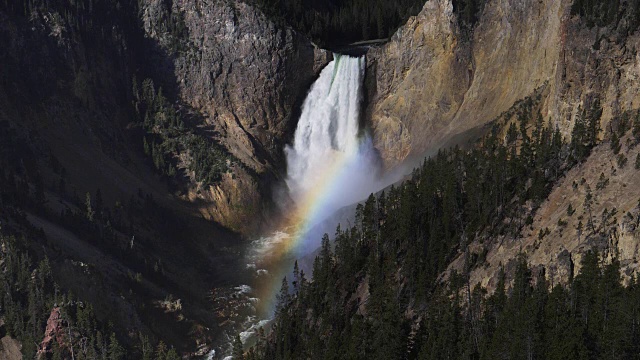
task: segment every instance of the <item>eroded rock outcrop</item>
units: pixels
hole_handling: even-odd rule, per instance
[[[51,353],[55,343],[61,347],[65,346],[68,341],[65,336],[63,322],[60,312],[60,307],[54,307],[51,312],[47,321],[44,337],[38,350],[38,358],[44,358],[47,353]]]
[[[616,257],[620,262],[623,280],[628,281],[632,275],[640,270],[640,187],[637,183],[638,170],[631,163],[621,168],[616,164],[608,143],[596,147],[588,160],[570,170],[559,182],[534,215],[530,226],[526,226],[521,237],[512,238],[500,236],[484,241],[474,241],[468,248],[469,253],[486,254],[486,261],[469,271],[471,285],[480,284],[493,291],[501,267],[509,268],[510,264],[515,263],[519,254],[524,252],[531,267],[544,267],[546,277],[550,284],[567,283],[580,269],[580,262],[585,253],[593,249],[597,250],[606,264]],[[629,135],[622,142],[633,146],[623,145],[620,152],[629,158],[635,159],[640,151],[640,147],[627,140]],[[466,266],[462,251],[448,269],[463,272]],[[587,206],[587,194],[593,198]]]

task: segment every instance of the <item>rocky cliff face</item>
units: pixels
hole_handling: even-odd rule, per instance
[[[554,0],[532,1],[513,0],[487,1],[472,32],[460,28],[451,0],[432,0],[427,2],[420,14],[399,29],[388,44],[371,50],[368,55],[368,88],[369,94],[368,117],[375,141],[387,168],[394,167],[404,160],[452,142],[456,135],[479,128],[495,119],[520,99],[533,95],[536,89],[545,88],[541,96],[541,113],[545,121],[558,127],[565,136],[569,136],[577,115],[597,99],[603,106],[600,137],[606,138],[611,127],[615,128],[622,113],[640,107],[640,58],[636,50],[640,44],[637,30],[629,29],[626,17],[607,27],[588,27],[583,19],[570,13],[571,1]],[[553,281],[566,281],[583,252],[595,246],[610,253],[619,252],[626,271],[635,271],[638,237],[621,216],[615,216],[620,229],[616,243],[584,244],[576,232],[577,220],[567,218],[566,230],[559,229],[558,220],[569,205],[582,206],[584,195],[578,196],[572,188],[573,181],[579,182],[583,178],[594,188],[602,171],[613,179],[610,188],[595,211],[601,216],[605,208],[616,207],[619,215],[629,213],[634,220],[638,186],[630,180],[638,171],[629,168],[607,173],[614,156],[604,145],[597,149],[585,165],[571,171],[536,214],[534,224],[523,239],[508,241],[496,240],[488,244],[477,244],[476,254],[487,252],[488,266],[473,270],[471,282],[490,286],[500,266],[506,266],[522,249],[530,256],[533,264],[542,266]],[[462,253],[450,268],[464,271],[465,257]],[[552,233],[542,241],[538,239],[539,230],[552,229]],[[629,159],[635,159],[635,150],[629,149]],[[631,196],[622,200],[623,193]]]
[[[435,0],[427,2],[422,12],[396,33],[389,44],[370,53],[369,62],[378,79],[369,109],[377,147],[382,151],[386,166],[392,167],[410,155],[422,154],[429,149],[443,144],[454,135],[488,122],[507,109],[517,100],[530,94],[539,86],[553,77],[559,52],[560,20],[569,4],[558,0],[541,2],[503,1],[488,1],[472,35],[463,32],[458,25],[451,0]]]
[[[621,20],[617,27],[600,28],[596,27],[588,28],[580,18],[569,16],[566,9],[562,18],[560,31],[558,56],[553,76],[549,81],[552,91],[546,102],[548,110],[544,114],[548,120],[555,121],[565,134],[569,134],[579,106],[584,107],[597,97],[602,104],[603,110],[602,129],[607,130],[612,119],[619,118],[624,111],[637,109],[640,105],[640,59],[636,50],[640,44],[640,35],[637,30],[628,35],[622,35],[626,30],[625,17]]]
[[[621,42],[616,30],[604,28],[588,28],[579,17],[570,15],[571,2],[559,0],[531,1],[512,0],[487,2],[472,33],[468,34],[460,28],[450,0],[433,0],[427,2],[421,13],[399,29],[388,44],[370,51],[368,57],[369,74],[376,79],[370,81],[369,119],[374,132],[376,147],[381,151],[387,167],[393,167],[409,156],[419,154],[445,143],[455,135],[489,122],[512,105],[517,100],[528,96],[545,82],[552,90],[546,99],[543,114],[546,120],[558,124],[565,134],[569,133],[579,105],[599,96],[604,108],[603,129],[614,115],[638,106],[638,59],[634,47],[637,40],[633,36]]]
[[[406,25],[399,29],[388,44],[382,47],[371,49],[367,55],[367,71],[369,99],[368,112],[374,135],[375,147],[379,149],[387,167],[393,167],[411,154],[423,152],[429,146],[435,145],[438,131],[442,130],[456,114],[464,100],[465,92],[470,82],[468,68],[468,45],[460,44],[451,1],[428,1],[418,16],[410,18]]]
[[[247,231],[247,224],[255,224],[265,210],[265,198],[270,201],[271,182],[278,174],[274,169],[282,166],[282,150],[295,128],[296,105],[303,100],[306,91],[320,69],[329,59],[330,54],[313,46],[305,37],[289,28],[278,27],[255,8],[242,2],[220,1],[174,1],[171,8],[165,8],[166,1],[150,0],[143,5],[143,23],[147,36],[156,40],[171,59],[169,76],[175,79],[179,98],[188,106],[203,116],[202,130],[221,141],[244,166],[234,166],[230,175],[224,177],[221,183],[207,189],[193,189],[188,196],[191,200],[204,200],[202,212],[213,219],[237,230]],[[164,20],[171,17],[184,26],[183,37],[177,38],[164,24]],[[182,49],[174,52],[172,48],[177,41]]]

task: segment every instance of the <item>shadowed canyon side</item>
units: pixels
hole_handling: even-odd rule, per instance
[[[207,352],[211,343],[223,334],[228,317],[211,311],[211,289],[244,280],[240,255],[244,251],[240,231],[250,233],[259,228],[270,208],[272,183],[276,182],[284,162],[283,144],[293,136],[295,114],[304,93],[331,55],[313,46],[303,35],[270,20],[249,4],[231,1],[153,1],[129,2],[93,1],[91,7],[82,2],[37,1],[0,3],[0,212],[0,241],[4,251],[11,243],[5,236],[16,235],[19,251],[28,251],[34,261],[48,257],[56,285],[92,304],[98,320],[112,321],[120,343],[132,350],[142,336],[157,344],[159,339],[186,354]],[[212,148],[228,154],[218,181],[200,181],[197,172],[210,165],[207,151]],[[23,350],[31,356],[33,340]]]

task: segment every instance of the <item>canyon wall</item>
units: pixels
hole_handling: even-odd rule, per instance
[[[143,3],[142,18],[146,35],[157,42],[169,60],[164,62],[164,76],[176,84],[179,99],[191,109],[201,115],[201,123],[196,125],[223,144],[239,161],[219,183],[209,187],[191,186],[186,198],[200,204],[202,214],[233,229],[246,233],[256,229],[269,212],[273,183],[284,170],[283,147],[293,134],[299,106],[307,90],[319,71],[330,59],[330,53],[315,47],[307,38],[287,27],[276,25],[257,9],[243,2],[221,1],[174,1],[171,8],[166,8],[166,1],[150,0]],[[184,24],[184,31],[176,35],[163,22],[170,16],[179,17],[178,24]],[[177,42],[180,46],[179,51],[172,51]],[[163,66],[162,60],[155,63]]]
[[[605,143],[597,148],[585,164],[571,170],[535,214],[533,225],[518,239],[489,239],[484,243],[477,241],[470,245],[470,253],[486,256],[486,264],[471,270],[471,284],[480,283],[491,288],[501,267],[510,265],[521,251],[527,254],[532,265],[540,267],[552,282],[566,282],[579,265],[582,254],[595,246],[610,258],[618,253],[627,277],[637,269],[638,231],[629,222],[636,217],[640,185],[631,179],[638,174],[632,165],[616,170],[615,156],[608,148],[607,139],[623,113],[640,107],[640,57],[637,50],[640,45],[637,27],[628,12],[608,26],[589,26],[584,18],[571,14],[571,0],[491,0],[486,2],[473,29],[462,27],[451,0],[431,0],[426,3],[422,11],[400,28],[387,44],[372,49],[368,55],[368,122],[373,131],[375,146],[379,149],[386,168],[392,168],[413,157],[419,157],[442,146],[447,146],[483,134],[482,126],[491,122],[513,106],[514,102],[538,93],[535,89],[542,89],[540,111],[547,124],[558,127],[564,136],[570,137],[577,114],[599,101],[603,109],[600,137]],[[616,207],[619,230],[614,240],[596,242],[584,240],[577,231],[578,215],[569,218],[565,213],[569,205],[582,209],[586,184],[595,188],[601,173],[611,179],[611,186],[599,192],[595,213],[599,215]],[[467,249],[462,249],[449,270],[465,271]],[[623,146],[623,151],[633,162],[637,152],[635,148]],[[537,234],[548,229],[552,233],[540,240]],[[585,182],[576,191],[573,185],[584,178]],[[472,135],[460,137],[464,132]]]
[[[454,136],[487,123],[511,107],[514,102],[530,95],[543,84],[548,84],[552,90],[545,100],[543,115],[546,120],[558,125],[564,134],[569,134],[578,107],[598,97],[604,109],[603,124],[604,129],[612,117],[639,105],[638,62],[635,36],[620,38],[622,24],[615,28],[587,27],[582,19],[570,14],[571,1],[561,0],[528,1],[518,0],[487,1],[472,32],[461,27],[450,0],[431,0],[426,3],[422,11],[400,28],[387,44],[371,50],[368,55],[369,87],[368,121],[373,130],[376,147],[380,150],[387,168],[394,167],[408,157],[422,154],[446,143]]]

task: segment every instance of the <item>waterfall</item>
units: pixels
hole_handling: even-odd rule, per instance
[[[292,145],[285,148],[288,175],[286,181],[290,196],[297,202],[305,201],[311,191],[319,191],[329,204],[324,207],[326,212],[359,200],[366,195],[362,190],[370,191],[369,186],[363,186],[372,181],[375,176],[371,171],[363,173],[374,164],[373,148],[367,135],[359,136],[359,115],[362,97],[362,88],[365,61],[364,57],[352,57],[341,55],[335,55],[335,59],[324,68],[310,90],[304,102]],[[325,190],[328,182],[348,175],[349,184],[342,182]]]
[[[241,325],[243,342],[252,342],[258,328],[268,322],[273,314],[275,298],[283,277],[291,272],[294,260],[315,250],[319,245],[322,234],[316,226],[341,207],[362,200],[372,192],[381,188],[378,170],[378,157],[367,132],[359,128],[359,121],[365,66],[365,58],[335,55],[334,60],[326,66],[310,89],[304,102],[292,145],[285,147],[287,166],[286,185],[289,197],[295,201],[294,207],[287,201],[287,207],[283,209],[288,215],[281,224],[276,224],[274,232],[253,241],[247,253],[247,269],[254,271],[255,280],[252,287],[246,287],[251,299],[258,299],[256,315],[252,315]],[[232,349],[229,343],[226,353]]]

